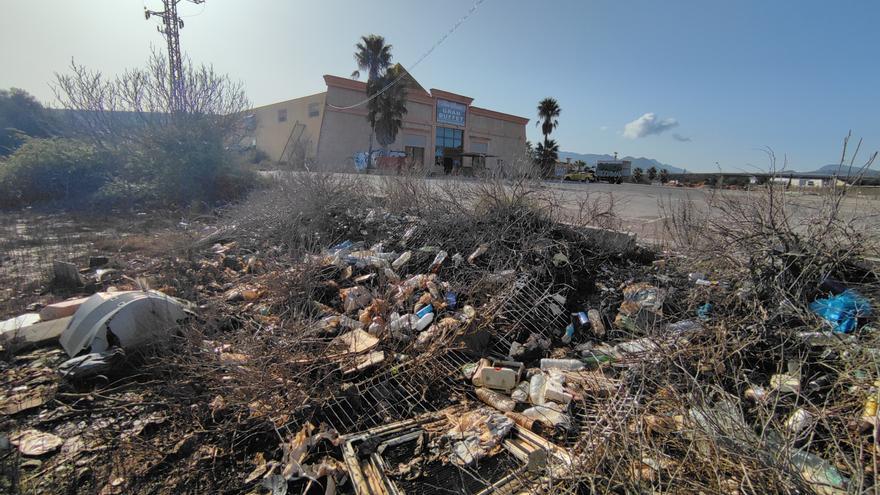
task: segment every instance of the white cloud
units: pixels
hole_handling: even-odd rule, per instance
[[[608,126],[600,126],[599,130],[603,132],[607,131],[608,130]]]
[[[691,142],[692,138],[676,133],[674,133],[673,136],[674,139],[680,142]]]
[[[654,134],[660,134],[679,125],[678,121],[674,118],[670,118],[659,120],[654,113],[649,112],[631,122],[627,123],[624,127],[623,136],[630,139],[635,139],[645,137]]]

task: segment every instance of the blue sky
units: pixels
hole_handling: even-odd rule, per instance
[[[872,0],[839,2],[823,1],[549,1],[485,0],[467,21],[411,73],[424,85],[472,96],[477,105],[534,119],[536,103],[545,95],[557,98],[563,110],[555,137],[564,151],[645,156],[692,170],[713,170],[716,162],[725,170],[766,168],[768,160],[760,148],[768,146],[789,160],[791,169],[809,170],[839,160],[842,139],[848,130],[865,139],[864,149],[880,149],[880,45],[876,29],[880,3]],[[347,76],[353,70],[352,47],[362,33],[382,33],[394,47],[395,60],[409,67],[473,6],[473,0],[416,1],[410,0],[377,1],[209,0],[204,5],[181,4],[186,23],[181,44],[194,61],[210,63],[244,83],[252,103],[259,105],[323,91],[323,73]],[[72,59],[112,74],[145,61],[151,45],[165,48],[153,21],[144,21],[143,6],[159,7],[157,0],[6,0],[0,24],[0,87],[20,86],[47,102],[54,100],[49,83]],[[532,122],[527,131],[534,142],[540,134]]]

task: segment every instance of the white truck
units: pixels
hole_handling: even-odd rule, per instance
[[[602,181],[614,184],[619,184],[631,176],[631,161],[627,160],[599,160],[596,165],[595,174],[596,181]]]

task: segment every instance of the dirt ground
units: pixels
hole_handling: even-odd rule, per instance
[[[612,203],[581,201],[575,208],[541,184],[475,183],[457,189],[409,179],[382,183],[380,190],[341,177],[303,176],[285,181],[211,217],[162,213],[99,218],[20,214],[4,217],[3,310],[8,317],[64,298],[106,292],[154,290],[180,300],[189,315],[157,340],[137,348],[113,345],[96,368],[76,367],[55,340],[37,347],[5,349],[0,356],[0,490],[25,493],[491,493],[826,493],[871,492],[877,480],[877,360],[880,338],[872,314],[856,313],[851,330],[839,333],[810,304],[851,288],[875,308],[880,284],[866,257],[875,247],[837,209],[803,224],[797,214],[786,217],[773,201],[705,203],[712,215],[692,218],[688,209],[671,209],[668,235],[677,249],[662,251],[606,229],[623,225]],[[51,282],[52,259],[74,261],[86,283],[60,289]]]

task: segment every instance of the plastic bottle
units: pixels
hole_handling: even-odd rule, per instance
[[[540,369],[544,371],[552,369],[556,369],[568,371],[576,371],[585,368],[584,364],[581,360],[575,359],[560,359],[542,358],[540,361]]]
[[[421,287],[424,283],[427,277],[423,274],[419,274],[412,277],[404,282],[404,286],[408,287],[417,288]]]
[[[404,331],[408,332],[411,331],[419,320],[414,314],[407,314],[398,318],[393,318],[393,315],[387,326],[392,332]]]
[[[581,359],[585,366],[590,368],[597,367],[604,363],[609,363],[614,361],[614,357],[610,355],[601,352],[591,351],[585,355]]]
[[[488,250],[488,244],[482,244],[477,247],[475,251],[468,256],[467,261],[470,264],[474,264],[474,261]]]
[[[547,382],[543,373],[537,373],[531,377],[529,384],[529,401],[534,405],[540,405],[544,403],[544,389]]]
[[[435,257],[430,266],[430,271],[433,272],[439,271],[438,270],[449,254],[445,251],[441,250]]]
[[[391,265],[394,270],[397,270],[407,263],[410,259],[412,255],[412,251],[404,251],[398,258],[393,261]]]
[[[384,270],[384,274],[388,281],[392,283],[397,283],[400,281],[400,277],[390,268],[385,268]]]
[[[569,344],[572,340],[575,329],[574,324],[570,323],[566,328],[561,340],[565,344]]]
[[[475,392],[478,398],[485,403],[503,412],[513,411],[516,405],[515,401],[510,398],[488,389],[484,388],[478,388]]]

